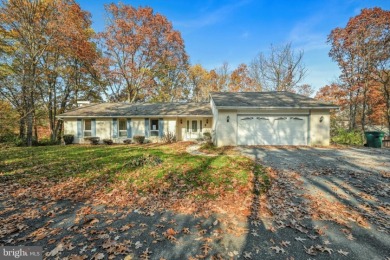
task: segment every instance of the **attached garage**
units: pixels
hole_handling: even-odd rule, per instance
[[[338,109],[334,105],[321,102],[312,98],[288,92],[242,92],[238,93],[220,92],[214,92],[210,94],[211,98],[211,104],[213,115],[217,120],[214,121],[214,142],[217,146],[238,145],[329,145],[330,141],[330,109]]]
[[[278,115],[238,115],[237,144],[240,145],[308,145],[308,116]]]

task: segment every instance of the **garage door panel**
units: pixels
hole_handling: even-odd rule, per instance
[[[277,115],[273,116],[265,115],[255,115],[251,116],[238,116],[238,145],[307,145],[308,129],[308,116],[293,116]]]

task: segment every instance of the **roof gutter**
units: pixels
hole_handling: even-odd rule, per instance
[[[123,115],[103,116],[95,115],[89,116],[91,115],[85,116],[60,116],[62,115],[57,116],[55,117],[59,119],[72,118],[155,118],[159,117],[166,118],[176,118],[197,117],[212,117],[211,113],[210,115]]]
[[[340,107],[336,106],[318,107],[279,107],[268,107],[250,106],[216,106],[217,109],[228,109],[232,110],[247,109],[337,109]]]

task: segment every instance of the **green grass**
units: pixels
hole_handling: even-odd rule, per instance
[[[254,172],[255,183],[259,184],[258,185],[254,190],[254,193],[258,195],[262,193],[264,193],[269,189],[271,185],[271,181],[269,176],[262,165],[256,164],[254,170],[253,174]]]
[[[76,145],[64,146],[26,147],[10,147],[2,150],[0,154],[0,181],[14,181],[27,185],[33,182],[41,181],[60,182],[75,177],[85,179],[85,183],[92,184],[104,185],[108,191],[114,189],[116,183],[126,184],[129,189],[137,189],[138,192],[145,193],[151,192],[165,185],[168,188],[182,189],[186,191],[193,189],[205,191],[205,196],[213,196],[213,192],[207,193],[210,189],[220,189],[227,191],[236,189],[237,185],[246,186],[250,180],[254,164],[250,159],[239,156],[230,156],[220,155],[211,157],[191,155],[177,148],[178,144],[166,145],[147,146],[137,145],[117,145],[109,146],[105,145],[91,146]],[[135,166],[131,162],[143,156],[151,156],[160,158],[162,163],[156,166],[146,164],[146,165]]]

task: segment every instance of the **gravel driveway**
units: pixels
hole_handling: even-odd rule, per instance
[[[325,148],[303,147],[240,147],[240,151],[245,155],[251,157],[267,167],[271,167],[284,176],[293,176],[301,183],[300,187],[292,185],[293,192],[289,195],[293,197],[297,194],[305,198],[312,198],[317,205],[320,220],[322,214],[328,214],[332,220],[326,223],[322,221],[318,222],[313,217],[310,221],[314,223],[320,223],[325,224],[327,230],[325,235],[333,240],[334,245],[346,245],[350,253],[347,258],[362,259],[390,259],[390,149],[356,148]],[[345,211],[360,217],[356,218],[348,216],[354,220],[345,224],[336,217],[332,218],[332,214],[337,214],[336,205],[340,212]],[[327,211],[327,207],[331,209]],[[328,212],[332,210],[336,212]]]

